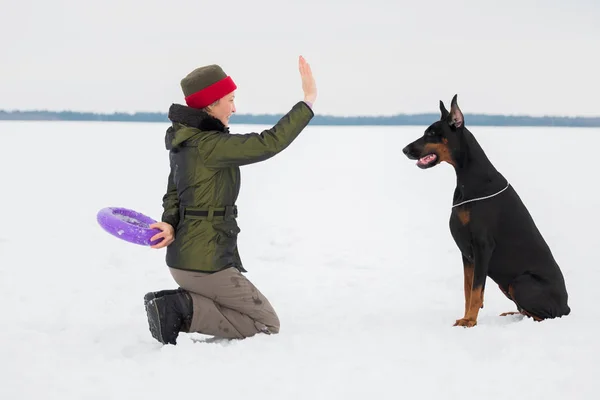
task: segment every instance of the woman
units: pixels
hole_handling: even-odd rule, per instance
[[[317,90],[310,66],[304,58],[299,57],[299,68],[304,96],[274,127],[261,133],[229,134],[229,117],[236,111],[234,100],[235,82],[217,65],[204,66],[193,71],[180,82],[187,105],[173,104],[168,111],[171,124],[166,133],[165,143],[170,156],[170,171],[166,193],[163,198],[164,211],[160,222],[151,226],[162,231],[151,240],[162,240],[151,247],[158,249],[167,247],[166,262],[179,289],[147,293],[144,298],[150,331],[154,338],[164,344],[175,344],[179,332],[195,332],[225,338],[246,338],[259,333],[274,334],[279,332],[280,325],[278,317],[269,301],[242,273],[247,271],[243,267],[237,246],[238,227],[236,202],[240,187],[240,166],[263,161],[279,153],[289,146],[313,118],[312,107],[316,99]]]

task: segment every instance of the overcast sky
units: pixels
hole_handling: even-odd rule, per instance
[[[184,103],[179,81],[191,70],[205,64],[219,63],[238,85],[237,98],[238,113],[285,113],[302,95],[296,59],[302,53],[312,65],[319,91],[315,110],[321,114],[344,115],[388,115],[398,113],[437,112],[440,98],[448,104],[456,92],[464,112],[540,115],[600,115],[600,0],[409,1],[389,0],[228,0],[203,1],[199,0],[0,0],[0,38],[0,109],[38,109],[107,112],[166,111],[172,102]]]

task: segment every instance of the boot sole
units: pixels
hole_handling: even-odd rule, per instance
[[[150,298],[145,305],[149,327],[150,332],[153,338],[163,344],[166,344],[162,336],[162,332],[160,326],[160,321],[158,309],[154,298]]]

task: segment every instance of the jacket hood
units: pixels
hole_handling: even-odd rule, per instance
[[[205,111],[178,104],[172,104],[169,109],[168,116],[173,125],[167,129],[165,140],[166,149],[169,150],[179,147],[186,141],[197,134],[198,130],[203,131],[216,131],[229,133],[229,128],[224,125],[221,121],[205,112]],[[194,129],[185,129],[185,127],[196,128]]]

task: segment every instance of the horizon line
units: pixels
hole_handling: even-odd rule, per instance
[[[118,116],[123,115],[127,116],[146,115],[155,115],[166,116],[169,112],[153,111],[142,111],[140,110],[131,112],[121,111],[106,112],[90,111],[79,111],[66,109],[60,110],[38,109],[14,109],[10,110],[4,109],[0,109],[0,113],[11,114],[24,113],[44,113],[59,114],[63,113],[80,114],[89,114],[97,116]],[[536,115],[528,114],[494,113],[479,112],[475,113],[467,113],[463,111],[463,114],[478,117],[495,117],[528,118],[536,119],[547,118],[572,119],[600,119],[600,114],[592,116],[577,115],[573,116],[553,114]],[[426,116],[439,115],[439,112],[420,112],[410,113],[400,112],[393,114],[367,114],[345,115],[319,113],[315,112],[315,116],[331,118],[390,118],[406,116],[409,117],[421,117]],[[238,113],[232,114],[232,117],[279,117],[285,115],[285,112],[277,113]]]
[[[112,122],[147,123],[169,123],[168,112],[145,112],[141,111],[129,112],[116,112],[109,113],[73,111],[25,110],[18,110],[8,111],[0,109],[0,121],[47,121]],[[554,116],[550,115],[540,116],[501,114],[464,114],[470,126],[499,126],[542,127],[567,127],[596,128],[600,127],[600,117],[566,116]],[[367,115],[351,116],[340,116],[315,113],[310,124],[329,126],[427,126],[434,122],[439,120],[439,113],[421,113],[372,116]],[[232,114],[230,124],[267,125],[273,125],[285,115],[284,113],[272,114]]]

